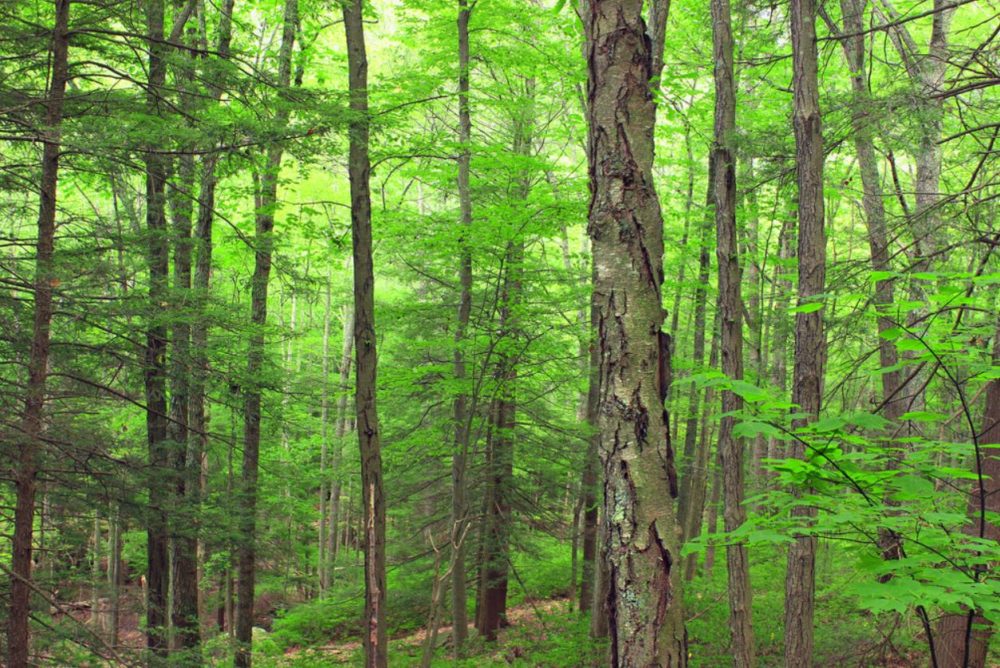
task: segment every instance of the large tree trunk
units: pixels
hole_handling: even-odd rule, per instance
[[[825,250],[823,176],[823,147],[819,103],[815,23],[816,11],[814,0],[791,0],[791,28],[793,51],[794,124],[798,194],[798,306],[811,302],[824,292],[825,281]],[[788,550],[786,583],[785,626],[785,660],[788,668],[807,668],[812,665],[816,538],[808,535],[797,535]],[[794,374],[792,400],[808,418],[795,420],[794,427],[801,427],[818,415],[821,407],[825,344],[821,309],[796,313]],[[793,508],[793,515],[801,522],[809,522],[815,515],[815,509],[804,505]],[[797,440],[792,448],[792,455],[799,458],[807,457],[804,444]]]
[[[43,145],[35,258],[33,326],[24,412],[22,420],[22,438],[14,470],[16,498],[12,547],[10,600],[7,643],[9,666],[29,666],[30,644],[29,620],[31,609],[33,531],[39,456],[42,448],[41,437],[44,427],[44,409],[50,345],[50,329],[53,307],[53,287],[57,284],[54,260],[56,205],[64,98],[68,74],[68,27],[70,0],[56,0],[51,47],[51,76],[46,104],[45,125],[42,135]]]
[[[260,379],[265,353],[265,327],[267,320],[268,289],[272,258],[274,218],[283,148],[282,144],[274,144],[267,150],[264,169],[256,180],[255,247],[255,263],[251,286],[251,317],[252,329],[248,350],[244,413],[244,429],[242,470],[239,485],[239,543],[237,549],[237,568],[238,572],[235,633],[237,643],[235,666],[249,668],[252,662],[252,639],[256,553],[256,516],[262,394]],[[285,0],[282,39],[279,51],[277,87],[287,91],[290,83],[293,46],[298,22],[298,0]],[[276,120],[279,127],[287,124],[288,112],[285,106],[278,112]]]
[[[714,137],[712,156],[715,215],[717,235],[717,251],[722,372],[731,380],[743,380],[743,310],[736,216],[736,174],[733,144],[735,137],[735,89],[733,69],[733,46],[729,0],[711,0],[713,35],[715,95]],[[735,414],[744,408],[741,396],[724,388],[721,394],[723,416],[720,421],[718,448],[723,481],[724,527],[727,532],[737,531],[747,519],[744,504],[744,440],[734,436]],[[747,544],[728,542],[726,546],[732,659],[736,668],[749,668],[755,664],[753,634],[751,620],[751,593]]]
[[[594,290],[597,302],[600,357],[600,446],[605,484],[605,554],[609,564],[609,608],[612,665],[679,667],[687,664],[686,640],[681,607],[677,530],[671,495],[673,473],[664,406],[669,376],[669,339],[662,331],[663,223],[652,177],[655,108],[648,81],[654,76],[651,45],[642,16],[642,0],[590,0],[584,18],[587,39],[590,202],[589,229],[597,262]]]
[[[995,447],[1000,444],[1000,378],[990,380],[986,392],[986,403],[982,431],[974,441],[973,470],[977,477],[969,496],[968,513],[973,522],[963,528],[966,533],[980,540],[1000,541],[1000,525],[988,519],[987,513],[1000,514],[1000,453]],[[985,668],[989,642],[993,632],[993,625],[976,610],[969,610],[963,614],[947,614],[938,623],[935,635],[935,650],[936,668]],[[1000,321],[998,321],[993,347],[993,367],[1000,366]],[[985,566],[979,565],[975,571],[976,582],[985,587]]]
[[[468,632],[465,542],[467,532],[466,463],[470,442],[469,438],[470,424],[467,393],[465,389],[466,369],[463,349],[471,313],[472,259],[467,237],[470,232],[472,217],[472,205],[470,187],[470,162],[471,118],[469,98],[470,86],[470,51],[468,26],[471,12],[467,0],[459,0],[457,25],[459,70],[458,91],[459,122],[458,139],[462,147],[458,159],[457,182],[460,210],[460,222],[461,229],[459,270],[460,292],[455,336],[454,377],[460,388],[454,399],[453,412],[455,434],[453,447],[452,468],[451,545],[451,592],[454,652],[456,657],[461,657]]]
[[[147,521],[147,580],[148,592],[146,612],[147,647],[156,655],[165,655],[168,649],[166,630],[168,620],[169,550],[166,499],[170,496],[169,479],[164,477],[170,466],[166,382],[167,328],[160,314],[168,292],[169,254],[165,207],[166,167],[164,157],[151,151],[145,154],[146,176],[146,206],[147,248],[149,271],[148,327],[146,337],[144,378],[149,469],[149,505]],[[163,0],[151,0],[146,7],[148,49],[149,54],[147,100],[147,113],[159,116],[166,74]]]
[[[387,665],[387,636],[385,622],[386,578],[385,569],[385,501],[383,488],[379,425],[376,407],[376,341],[374,315],[374,277],[372,255],[371,207],[369,184],[370,175],[367,60],[362,17],[362,0],[346,0],[343,10],[348,55],[350,106],[352,114],[350,125],[349,167],[354,271],[354,294],[355,312],[354,335],[357,366],[356,399],[357,428],[360,445],[365,565],[365,665],[371,668],[381,668]]]

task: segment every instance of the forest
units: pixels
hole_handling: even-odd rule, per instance
[[[506,666],[983,668],[1000,665],[1000,571],[1000,4],[993,0],[0,0],[0,665],[77,667]]]

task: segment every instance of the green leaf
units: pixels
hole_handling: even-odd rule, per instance
[[[948,419],[948,416],[943,414],[927,411],[909,411],[900,416],[900,420],[905,420],[921,422],[930,422],[943,421]]]
[[[789,309],[789,313],[812,313],[821,310],[824,306],[824,304],[820,302],[808,302]]]

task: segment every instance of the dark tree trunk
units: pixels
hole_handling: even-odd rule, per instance
[[[192,304],[192,238],[193,196],[195,185],[195,161],[193,155],[183,155],[178,159],[176,180],[171,189],[170,201],[173,217],[174,255],[172,305],[177,318],[173,325],[170,372],[171,392],[168,438],[172,454],[176,504],[170,515],[173,556],[173,588],[171,619],[177,646],[186,649],[198,648],[200,640],[198,612],[197,551],[196,519],[193,505],[188,504],[191,491],[198,485],[198,467],[189,458],[190,418],[191,358],[192,353],[190,308]],[[187,53],[180,55],[180,63],[176,68],[176,78],[181,97],[181,107],[189,113],[193,112],[194,61]],[[194,662],[199,652],[192,651],[185,661]],[[194,35],[189,34],[188,43],[195,44]]]
[[[255,263],[251,286],[251,319],[252,327],[248,350],[244,413],[244,429],[242,471],[238,489],[239,515],[237,557],[236,648],[235,665],[241,668],[250,668],[252,661],[252,639],[256,554],[256,517],[258,469],[261,432],[261,414],[262,394],[260,380],[265,354],[265,326],[267,321],[268,289],[272,258],[274,217],[283,149],[282,144],[274,144],[267,150],[265,168],[255,181]],[[277,87],[287,92],[291,78],[292,51],[298,22],[298,0],[286,0],[283,21],[283,32],[279,54]],[[276,120],[279,126],[284,126],[289,118],[286,106],[278,112]]]
[[[717,250],[722,371],[730,380],[743,380],[743,308],[736,214],[735,124],[735,87],[733,71],[733,46],[729,0],[711,0],[713,36],[715,95],[714,136],[712,158]],[[724,388],[721,394],[723,416],[720,421],[718,447],[723,483],[724,530],[731,532],[738,530],[747,519],[744,504],[744,440],[734,436],[735,414],[744,408],[741,396]],[[735,668],[751,668],[755,663],[751,611],[751,593],[747,545],[729,542],[726,547],[732,657]]]
[[[50,330],[53,308],[53,287],[58,284],[54,262],[56,207],[64,97],[68,75],[68,28],[70,0],[56,0],[51,46],[51,75],[46,103],[45,124],[41,137],[43,142],[35,259],[33,326],[20,447],[14,468],[14,478],[16,494],[11,564],[11,581],[7,644],[9,666],[16,667],[29,665],[33,530],[39,460],[42,447],[41,438],[44,428],[44,409],[50,346]]]
[[[798,306],[811,302],[825,291],[825,249],[823,175],[823,145],[819,104],[815,22],[816,10],[814,0],[791,0],[791,29],[793,52],[794,125],[798,194]],[[785,657],[788,668],[807,668],[812,665],[816,537],[798,534],[788,550],[786,582],[785,627]],[[822,309],[796,313],[794,370],[792,400],[808,418],[795,420],[794,427],[801,427],[818,415],[821,407],[825,344]],[[816,509],[801,504],[792,510],[799,522],[810,522]],[[792,447],[792,455],[800,459],[807,455],[804,444],[797,440]]]
[[[146,340],[144,377],[149,468],[149,492],[150,504],[147,522],[147,579],[148,593],[146,613],[147,646],[154,654],[165,655],[168,649],[166,633],[168,614],[169,549],[166,500],[170,495],[168,472],[171,466],[168,442],[168,410],[166,392],[167,327],[161,315],[162,308],[167,299],[169,264],[169,253],[165,206],[166,163],[163,156],[149,151],[145,156],[146,174],[146,217],[149,276],[148,325]],[[166,74],[163,0],[150,0],[146,9],[149,60],[148,69],[147,106],[149,115],[159,116]]]
[[[707,480],[705,472],[696,468],[699,460],[697,447],[699,391],[696,385],[692,383],[689,393],[684,443],[682,454],[682,472],[680,484],[679,507],[682,541],[692,539],[700,529],[701,515],[692,501],[697,492],[698,480],[704,488]],[[712,213],[714,202],[714,157],[710,155],[708,182],[706,197],[709,211],[702,222],[699,243],[699,266],[694,298],[694,324],[692,358],[693,368],[700,369],[704,363],[707,299],[711,261],[710,246],[710,236],[713,226]]]
[[[597,576],[595,565],[597,554],[598,522],[598,478],[600,465],[599,452],[598,412],[600,395],[599,380],[599,367],[600,363],[597,337],[598,311],[592,295],[589,304],[589,325],[587,330],[588,370],[588,386],[586,412],[587,425],[592,431],[589,438],[581,480],[581,497],[583,513],[582,546],[582,579],[579,597],[579,608],[581,612],[591,611],[593,607]],[[592,280],[597,265],[592,258],[591,274]]]
[[[385,624],[386,576],[385,571],[385,501],[383,487],[379,424],[376,407],[376,341],[374,315],[374,278],[372,252],[371,206],[369,184],[370,175],[367,60],[362,15],[362,0],[347,0],[343,12],[348,53],[350,107],[352,114],[350,125],[349,167],[354,271],[354,295],[355,311],[354,334],[357,369],[356,398],[357,427],[361,457],[362,504],[365,564],[365,665],[371,668],[383,668],[387,663],[387,630]]]
[[[662,331],[663,223],[652,177],[655,106],[648,82],[654,77],[652,45],[643,20],[641,0],[591,0],[585,9],[588,71],[588,151],[591,192],[589,231],[597,264],[594,289],[597,302],[600,357],[600,451],[604,473],[604,553],[610,565],[608,602],[612,665],[681,667],[687,664],[687,647],[681,605],[678,550],[672,497],[674,477],[664,406],[669,377],[669,339]]]
[[[698,443],[691,469],[690,491],[686,501],[682,502],[685,514],[684,540],[695,540],[701,535],[703,519],[706,503],[709,470],[711,466],[712,440],[710,430],[709,419],[715,395],[714,387],[708,387],[705,392],[698,432]],[[713,335],[709,357],[709,369],[715,369],[718,363],[719,347],[719,337],[717,333]],[[696,572],[698,554],[693,552],[686,557],[685,580],[692,580]],[[718,491],[713,485],[713,504],[717,504]],[[716,466],[716,476],[720,475]],[[714,525],[714,519],[709,523]]]
[[[207,347],[209,328],[207,309],[210,293],[213,242],[212,238],[215,202],[217,154],[209,154],[200,164],[199,188],[193,246],[194,256],[193,295],[192,302],[194,314],[191,327],[191,373],[189,411],[191,431],[189,442],[187,501],[196,512],[200,506],[207,482],[207,458],[209,419],[206,392],[209,364]],[[219,59],[229,58],[232,16],[234,0],[224,0],[219,17],[217,51]],[[209,82],[213,101],[218,104],[223,89],[221,82]],[[203,540],[198,539],[199,572],[206,554]],[[201,573],[197,572],[196,582],[200,580]],[[203,600],[198,607],[204,609]]]

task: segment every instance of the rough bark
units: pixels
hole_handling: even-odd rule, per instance
[[[733,45],[729,0],[711,0],[713,35],[715,97],[714,137],[712,149],[713,178],[717,247],[721,357],[723,373],[731,380],[743,380],[743,304],[741,292],[741,271],[738,247],[736,211],[735,119],[736,100],[733,67]],[[740,528],[747,518],[744,503],[744,441],[734,435],[735,413],[743,409],[742,397],[730,390],[722,389],[721,400],[723,416],[720,421],[718,447],[723,483],[723,513],[725,530],[730,533]],[[743,668],[752,667],[755,663],[751,611],[751,593],[747,544],[727,542],[726,548],[732,658],[734,667]]]
[[[265,355],[265,331],[268,309],[268,287],[272,260],[273,234],[279,175],[284,148],[280,143],[271,145],[266,152],[264,169],[256,180],[255,197],[255,254],[254,271],[251,281],[251,333],[248,348],[246,380],[249,385],[244,392],[244,426],[242,468],[238,491],[239,503],[237,561],[237,590],[235,634],[237,645],[234,664],[240,668],[250,668],[252,661],[252,639],[256,553],[256,514],[261,424],[262,391],[259,382]],[[298,21],[298,0],[286,0],[284,9],[282,39],[279,51],[277,87],[283,91],[288,89],[291,78],[292,53]],[[287,106],[278,111],[276,121],[280,127],[288,121]]]
[[[56,207],[64,97],[68,75],[68,28],[70,0],[56,0],[51,46],[51,69],[42,136],[43,146],[35,254],[33,325],[24,410],[21,422],[22,437],[14,468],[15,494],[14,533],[11,548],[11,581],[7,644],[9,666],[29,666],[30,644],[29,620],[31,608],[33,531],[39,462],[42,447],[41,438],[44,428],[44,410],[50,346],[50,329],[53,310],[53,289],[58,283],[54,264]]]
[[[793,123],[796,142],[796,160],[798,195],[798,302],[800,306],[812,301],[825,290],[825,250],[823,176],[823,147],[819,103],[815,23],[816,11],[814,0],[791,0],[791,28],[793,51]],[[789,547],[787,560],[785,622],[785,660],[788,668],[807,668],[812,665],[813,639],[813,617],[815,598],[815,537],[800,533]],[[822,313],[821,309],[796,313],[792,401],[810,418],[795,420],[794,427],[800,427],[819,414],[822,394],[822,381],[825,353]],[[815,509],[799,504],[791,511],[798,521],[808,523],[815,514]],[[792,448],[792,456],[802,458],[807,454],[802,441],[796,441]]]
[[[387,663],[387,636],[385,622],[386,581],[385,568],[385,502],[383,487],[379,424],[376,407],[376,343],[374,313],[374,277],[372,255],[371,206],[369,184],[370,175],[367,60],[362,19],[362,0],[349,0],[342,6],[348,54],[350,108],[352,115],[349,127],[350,141],[348,166],[350,181],[354,276],[356,383],[356,410],[361,462],[361,469],[365,567],[365,628],[364,633],[365,665],[371,668],[383,668]]]
[[[612,665],[686,666],[687,654],[680,595],[677,525],[671,497],[672,462],[664,407],[669,373],[669,342],[662,330],[663,224],[652,177],[655,108],[650,88],[653,55],[642,16],[642,0],[591,0],[584,17],[587,40],[588,82],[588,151],[591,191],[589,228],[596,265],[594,292],[597,301],[600,357],[600,447],[604,478],[605,516],[604,553],[609,563],[609,620]]]

